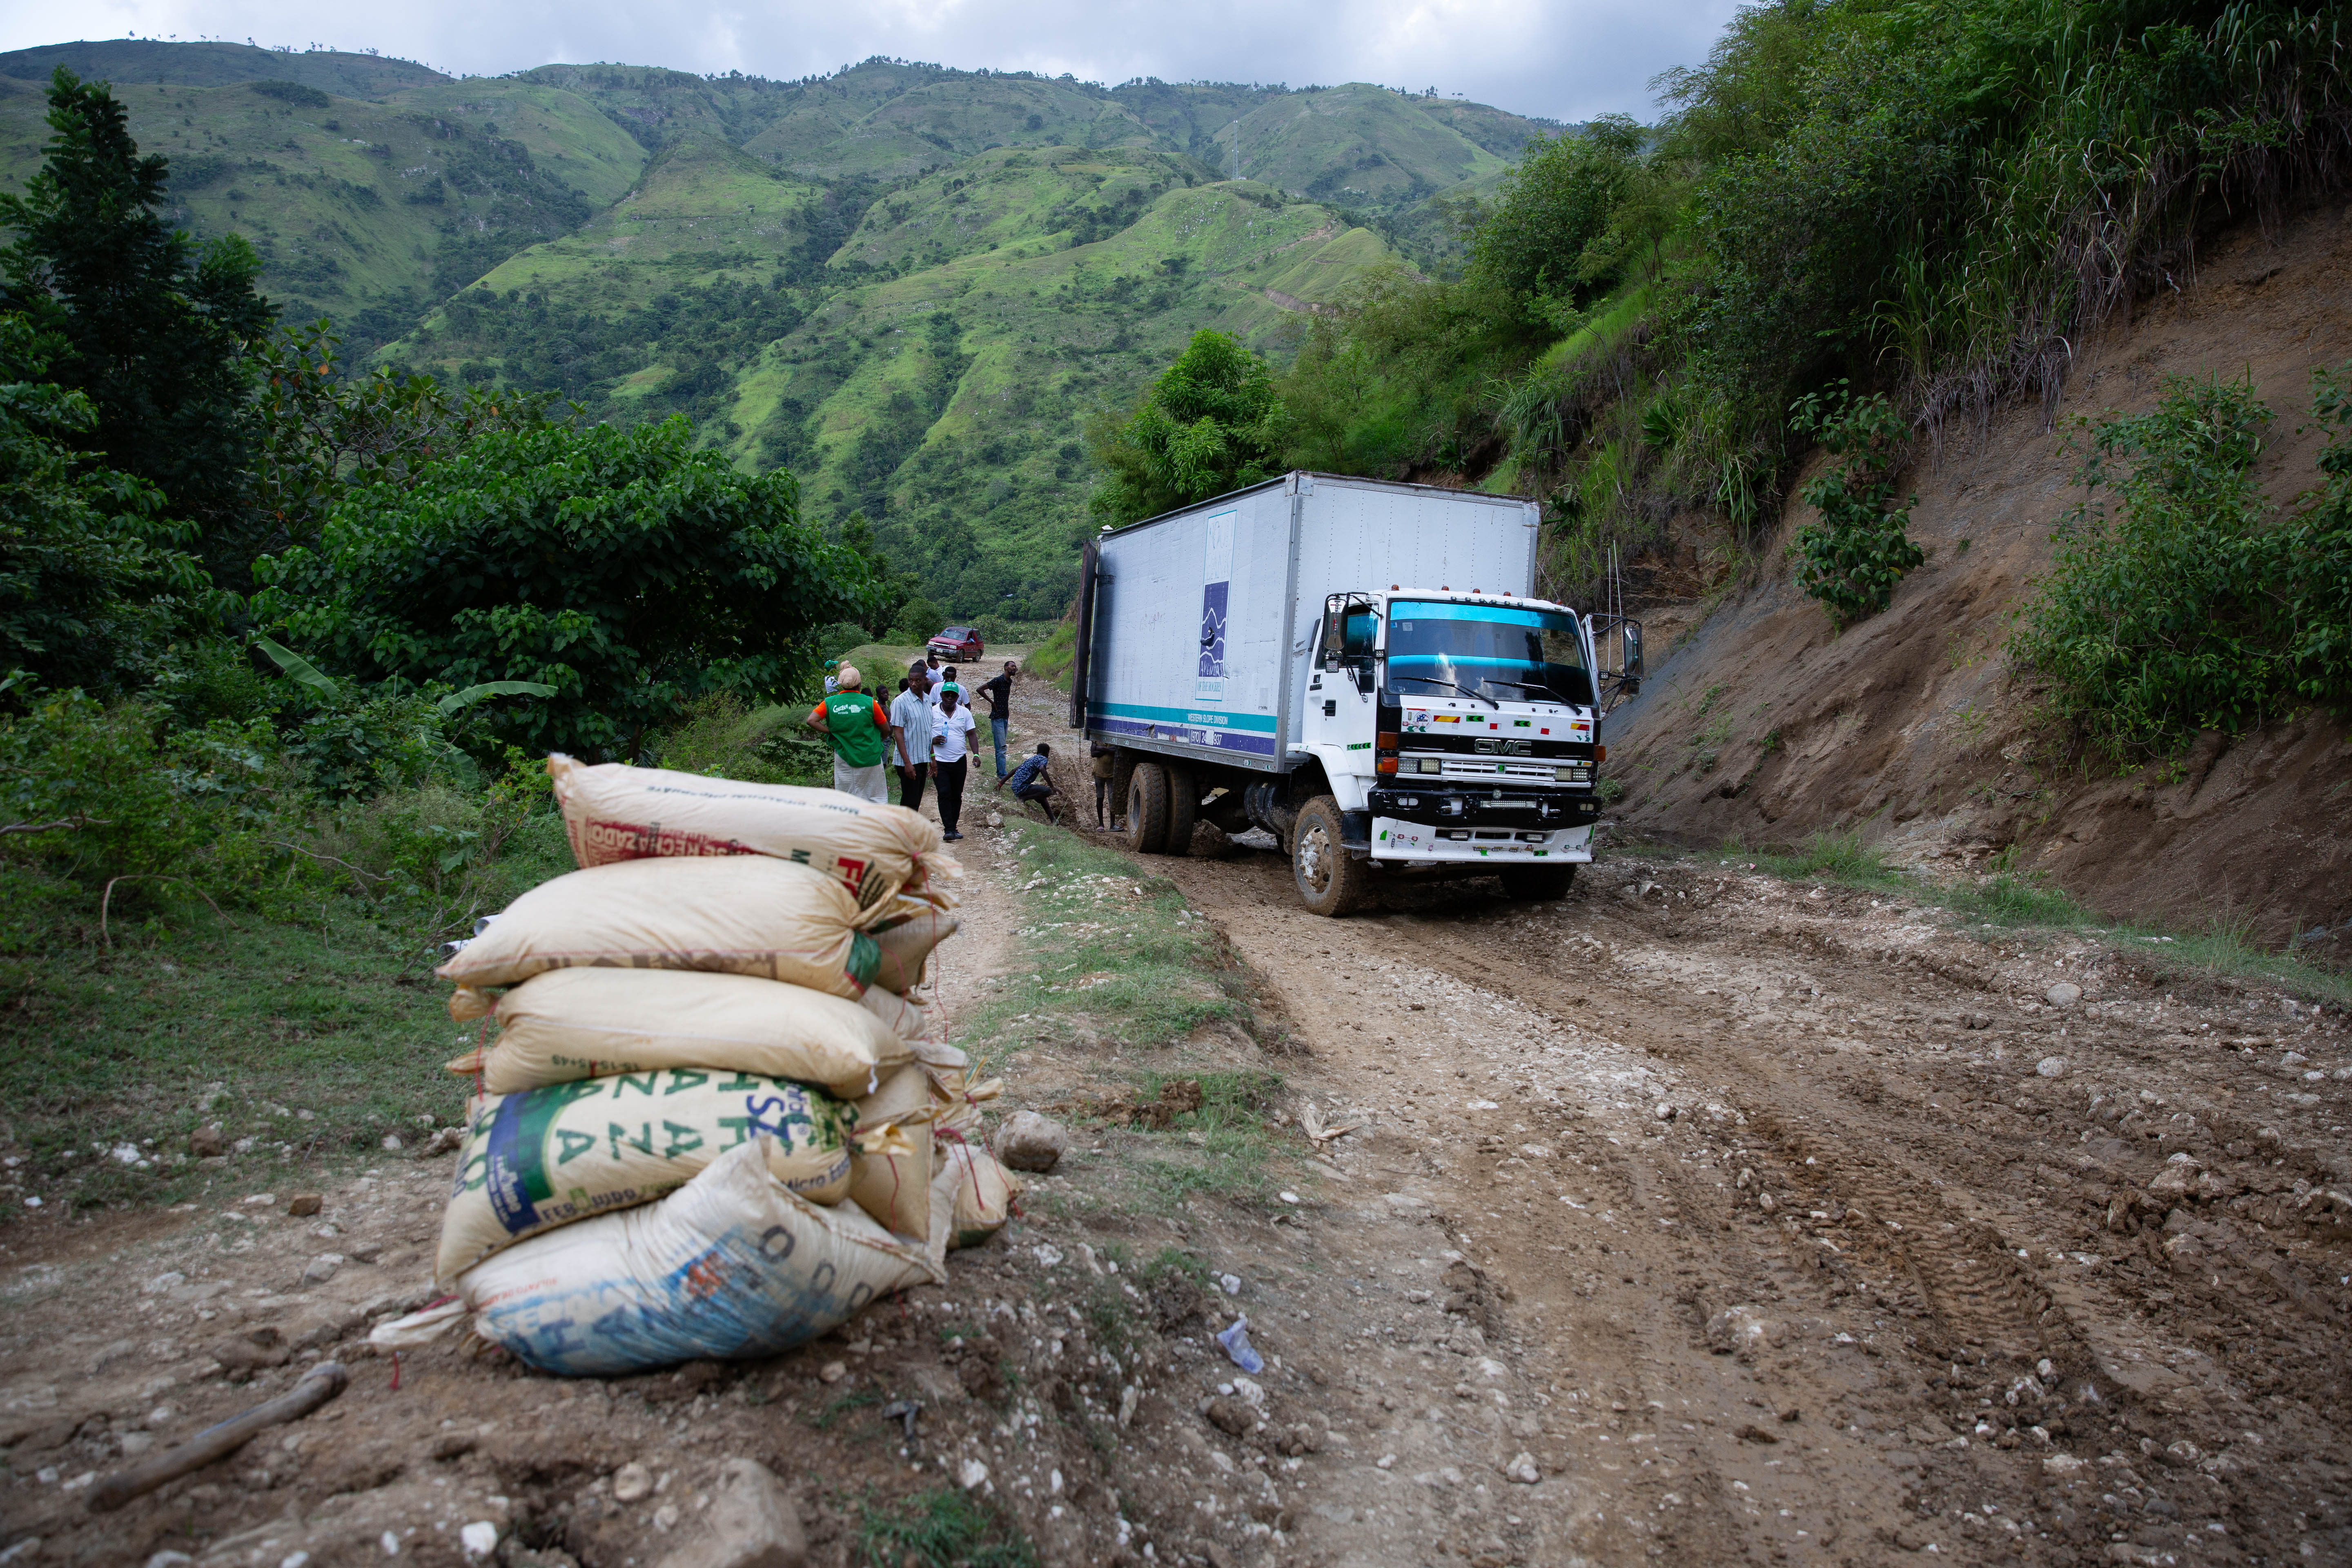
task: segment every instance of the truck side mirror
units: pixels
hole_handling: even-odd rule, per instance
[[[1342,659],[1343,626],[1343,614],[1336,607],[1328,609],[1323,623],[1321,641],[1321,666],[1327,671],[1336,671],[1340,668]]]
[[[1623,661],[1622,674],[1630,679],[1638,680],[1643,671],[1641,626],[1636,623],[1627,622],[1621,630]]]

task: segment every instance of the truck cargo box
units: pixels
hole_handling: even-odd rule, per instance
[[[1070,719],[1074,728],[1124,747],[1277,773],[1296,764],[1313,636],[1328,594],[1401,584],[1528,596],[1533,589],[1540,508],[1520,498],[1296,471],[1277,479],[1104,534],[1086,550]]]

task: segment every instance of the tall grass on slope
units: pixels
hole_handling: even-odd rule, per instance
[[[2351,47],[2341,6],[2249,3],[2180,5],[2085,5],[2079,0],[2020,0],[1969,10],[1955,53],[1956,73],[1979,79],[1976,142],[1954,184],[1973,195],[1939,235],[1923,230],[1901,255],[1897,286],[1878,312],[1885,342],[1902,361],[1913,397],[1930,422],[2013,391],[2034,392],[2053,405],[2078,338],[2147,286],[2191,264],[2197,234],[2220,216],[2249,212],[2273,222],[2291,192],[2340,183],[2352,148]],[[2004,89],[2020,107],[2004,110],[1989,100]]]

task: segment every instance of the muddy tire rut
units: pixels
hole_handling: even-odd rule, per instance
[[[2091,940],[1964,931],[1891,898],[1780,882],[1710,860],[1621,860],[1588,868],[1565,901],[1514,905],[1479,881],[1395,889],[1357,919],[1324,921],[1299,910],[1278,856],[1155,860],[1266,977],[1312,1057],[1291,1073],[1296,1089],[1373,1121],[1332,1154],[1314,1236],[1340,1276],[1372,1278],[1395,1253],[1397,1212],[1441,1233],[1423,1242],[1507,1282],[1486,1361],[1508,1368],[1491,1447],[1531,1451],[1543,1478],[1429,1510],[1429,1539],[1404,1541],[1346,1506],[1317,1510],[1297,1533],[1309,1558],[1335,1562],[1525,1561],[2198,1563],[2352,1560],[2342,1346],[2352,1255],[2332,1196],[2347,1185],[2344,1019],[2223,984],[2163,985]],[[1388,1357],[1418,1400],[1463,1369]]]

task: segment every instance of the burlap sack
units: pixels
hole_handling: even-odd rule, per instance
[[[586,1079],[477,1101],[436,1254],[436,1278],[446,1281],[526,1237],[603,1214],[654,1201],[678,1188],[728,1151],[758,1139],[773,1177],[814,1202],[835,1204],[846,1193],[851,1173],[846,1152],[856,1114],[853,1107],[806,1086],[756,1075],[709,1070],[672,1069]]]
[[[830,789],[755,784],[623,764],[588,765],[557,753],[547,763],[576,861],[583,868],[635,858],[761,855],[807,865],[851,893],[861,913],[861,930],[955,907],[962,871],[952,857],[943,853],[939,826],[904,807],[866,802]]]
[[[806,988],[744,975],[676,971],[582,968],[546,972],[506,992],[495,1005],[499,1031],[494,1043],[448,1063],[451,1072],[479,1079],[483,1092],[500,1094],[582,1079],[675,1068],[725,1069],[816,1084],[846,1100],[870,1094],[888,1069],[910,1059],[910,1049],[865,1005]],[[474,1017],[471,1001],[451,1011]]]
[[[943,1175],[953,1184],[954,1200],[949,1246],[960,1248],[985,1243],[1009,1221],[1013,1201],[1022,1189],[1018,1182],[988,1150],[976,1144],[942,1136],[938,1143],[938,1157]]]
[[[876,979],[881,956],[872,939],[856,928],[859,912],[849,891],[809,868],[763,856],[720,858],[629,860],[560,876],[526,892],[436,973],[470,987],[512,984],[550,970],[582,967],[689,970],[748,974],[804,986],[853,1000]]]
[[[922,1066],[910,1062],[879,1074],[874,1089],[856,1099],[859,1126],[868,1128],[901,1121],[930,1110],[934,1102],[929,1075]]]
[[[876,983],[894,993],[908,993],[925,982],[929,958],[935,947],[960,929],[960,916],[928,910],[906,921],[871,930],[880,955]]]
[[[933,1215],[929,1194],[935,1161],[929,1105],[902,1120],[877,1127],[864,1126],[851,1149],[849,1198],[888,1231],[920,1243],[933,1238]]]

